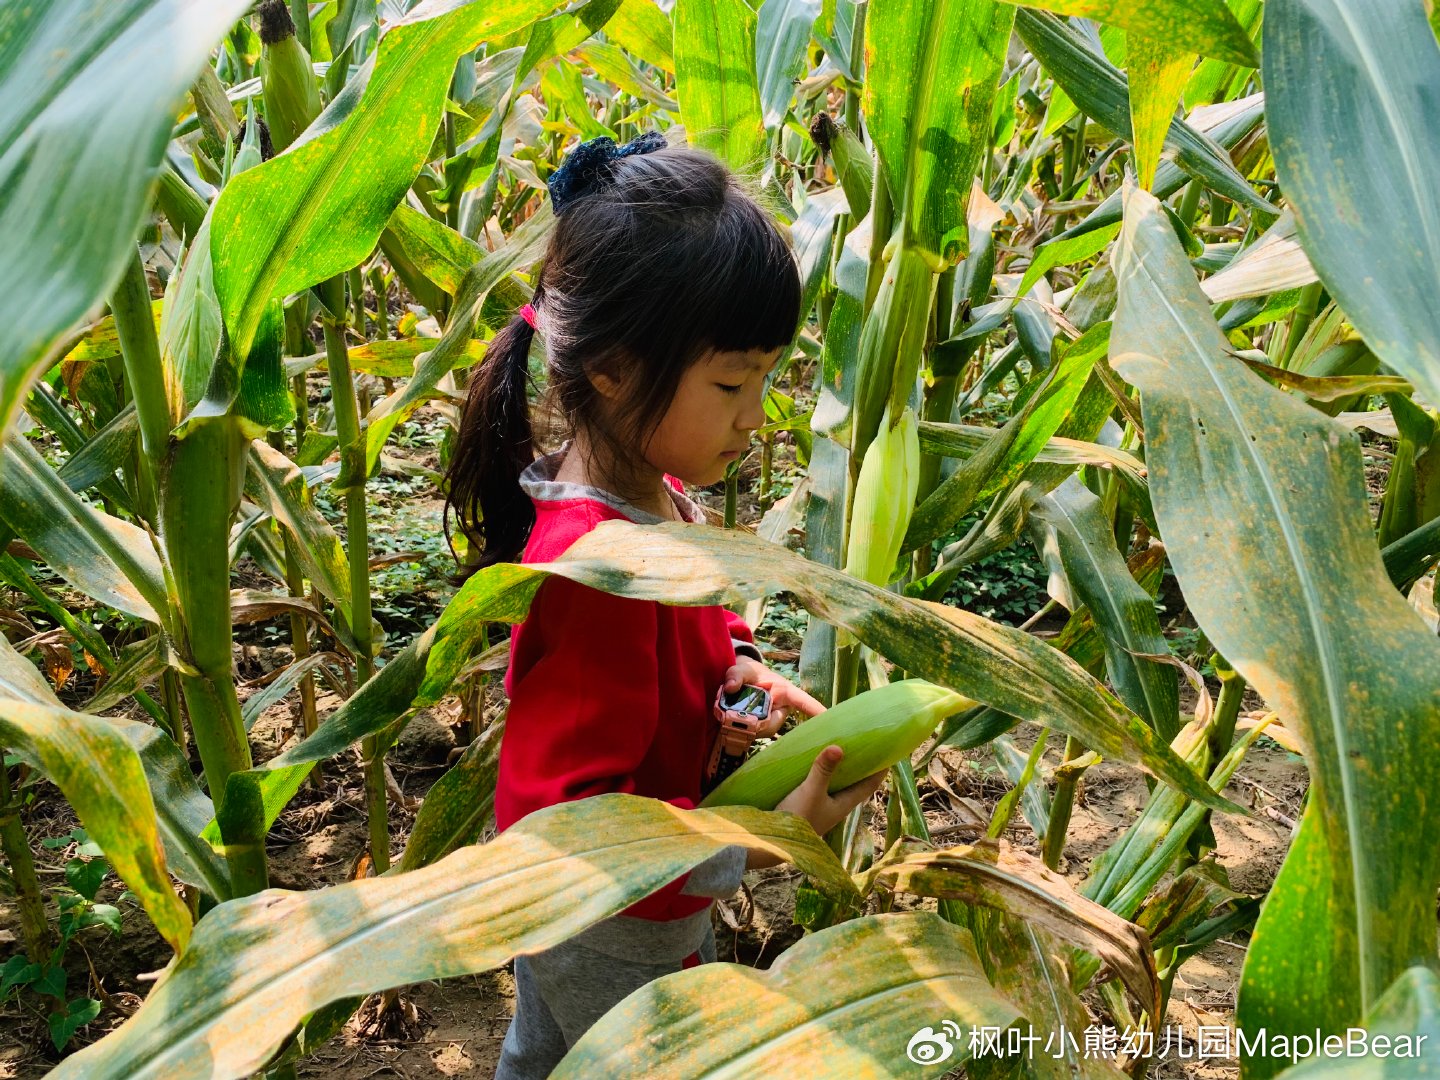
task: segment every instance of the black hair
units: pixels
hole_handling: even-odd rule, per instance
[[[773,350],[791,343],[801,317],[801,281],[788,239],[769,213],[757,188],[708,152],[682,145],[614,157],[581,194],[567,189],[535,284],[534,299],[543,333],[548,400],[571,433],[582,428],[593,445],[606,448],[597,465],[611,487],[623,494],[625,462],[636,458],[672,402],[684,371],[709,351]],[[485,359],[470,378],[457,441],[447,472],[446,520],[452,510],[470,541],[484,545],[469,570],[517,558],[534,523],[534,506],[519,484],[520,474],[536,457],[527,393],[528,359],[535,330],[518,314],[490,340]],[[604,373],[629,390],[611,428],[604,420],[591,374]]]

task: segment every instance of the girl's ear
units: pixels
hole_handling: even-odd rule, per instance
[[[620,398],[623,389],[620,383],[607,373],[599,371],[588,372],[588,378],[598,394],[612,402]]]
[[[638,368],[638,362],[624,352],[605,361],[599,361],[587,366],[585,374],[598,394],[612,404],[625,401],[630,393],[623,374],[632,379]]]

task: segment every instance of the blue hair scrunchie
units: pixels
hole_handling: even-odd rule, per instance
[[[641,135],[622,146],[617,146],[612,138],[603,136],[583,142],[572,151],[561,166],[547,180],[554,213],[558,216],[577,199],[594,192],[608,174],[610,164],[617,159],[637,154],[649,153],[667,146],[664,135],[656,130]]]

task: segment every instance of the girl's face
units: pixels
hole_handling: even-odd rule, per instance
[[[723,479],[728,465],[748,447],[751,434],[767,420],[762,405],[766,377],[777,364],[781,350],[711,351],[685,371],[668,410],[646,446],[644,457],[653,468],[674,475],[690,486],[707,486]]]

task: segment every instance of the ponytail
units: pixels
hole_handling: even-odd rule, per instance
[[[498,562],[513,561],[522,551],[535,519],[533,504],[518,482],[522,471],[535,459],[527,394],[528,360],[535,329],[519,313],[492,338],[485,357],[469,381],[457,442],[447,471],[446,532],[449,537],[449,516],[452,510],[460,528],[472,545],[480,546],[479,558],[471,558],[462,575]]]

